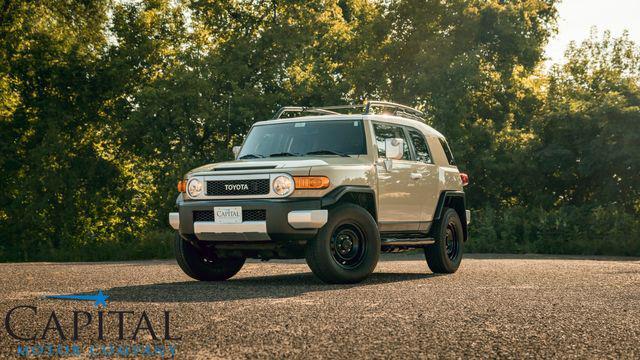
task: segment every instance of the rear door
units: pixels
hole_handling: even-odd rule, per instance
[[[406,128],[412,147],[413,155],[415,160],[414,173],[414,177],[417,184],[416,188],[417,192],[415,196],[421,200],[421,222],[429,222],[433,220],[433,216],[436,208],[439,194],[438,169],[434,163],[432,155],[424,134],[420,130],[410,127]],[[426,224],[421,223],[421,230],[427,231]]]

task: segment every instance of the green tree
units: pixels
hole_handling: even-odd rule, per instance
[[[616,204],[630,212],[640,212],[640,114],[640,49],[629,38],[627,32],[619,38],[612,38],[608,31],[600,39],[594,29],[590,38],[578,45],[573,43],[566,52],[567,62],[563,65],[557,65],[551,71],[544,115],[536,125],[536,132],[539,139],[534,151],[537,155],[536,169],[544,180],[539,202],[547,206]]]
[[[640,209],[640,195],[637,188],[640,177],[640,91],[640,51],[627,34],[615,39],[607,31],[600,37],[594,30],[589,38],[580,44],[571,44],[566,53],[566,64],[555,65],[539,86],[543,91],[541,111],[536,113],[532,123],[533,137],[525,148],[528,155],[521,178],[531,179],[517,196],[520,201],[518,206],[497,208],[485,207],[476,213],[476,225],[471,227],[473,241],[469,243],[471,251],[638,255],[640,250],[640,223],[638,216]]]
[[[107,1],[85,3],[45,1],[37,2],[3,1],[0,59],[2,99],[2,107],[0,133],[0,157],[2,190],[0,194],[0,229],[4,258],[26,260],[50,256],[52,250],[72,247],[86,235],[85,218],[98,219],[102,210],[106,194],[114,185],[115,168],[97,154],[91,143],[91,127],[97,120],[97,111],[100,105],[100,95],[92,79],[96,76],[94,64],[106,40],[103,33],[94,29],[105,25],[107,18]]]
[[[522,165],[527,156],[525,151],[532,137],[530,125],[534,116],[542,105],[537,78],[541,76],[537,68],[542,56],[542,49],[554,29],[556,13],[554,0],[498,1],[429,1],[405,0],[390,2],[381,19],[372,23],[370,34],[374,39],[358,58],[360,70],[350,72],[349,79],[354,84],[356,96],[390,99],[419,106],[430,115],[433,126],[447,136],[458,159],[459,166],[470,174],[469,200],[473,207],[480,207],[486,204],[497,206],[519,203],[518,194],[523,191],[523,179],[513,175],[522,173]]]

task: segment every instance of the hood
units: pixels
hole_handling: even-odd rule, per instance
[[[315,158],[305,157],[291,157],[259,159],[250,159],[238,160],[209,164],[191,170],[187,175],[221,174],[250,173],[258,173],[281,172],[286,169],[290,172],[297,174],[309,173],[311,167],[338,165],[359,165],[363,164],[363,160],[359,157],[349,157],[324,156]]]

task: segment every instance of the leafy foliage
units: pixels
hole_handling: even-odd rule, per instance
[[[466,250],[474,252],[564,254],[636,256],[640,253],[640,222],[636,215],[625,212],[616,205],[598,206],[594,207],[586,206],[579,207],[569,205],[548,210],[518,206],[496,210],[490,207],[477,210],[473,225],[470,229],[472,241],[466,243]]]
[[[556,66],[550,74],[545,113],[535,124],[539,139],[533,148],[537,158],[537,168],[544,179],[543,184],[548,191],[542,199],[533,199],[549,206],[575,205],[582,206],[601,204],[616,204],[629,212],[640,212],[640,76],[640,50],[626,36],[613,40],[607,31],[599,41],[595,33],[580,46],[572,45],[567,52],[567,64],[561,67]]]
[[[467,200],[476,213],[470,249],[480,251],[640,254],[638,233],[640,144],[640,54],[629,38],[593,37],[567,51],[567,62],[547,72],[541,70],[542,50],[555,25],[555,0],[389,1],[352,0],[184,2],[149,0],[142,2],[3,1],[0,16],[0,233],[0,259],[8,261],[121,259],[166,256],[168,249],[166,218],[175,201],[175,183],[190,167],[230,158],[232,144],[238,144],[252,123],[269,117],[282,104],[318,105],[385,99],[416,105],[430,113],[429,122],[449,138],[461,168],[472,176]]]

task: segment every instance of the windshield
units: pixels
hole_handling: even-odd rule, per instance
[[[334,155],[338,156],[359,155],[366,154],[366,143],[362,120],[349,121],[345,120],[326,121],[289,122],[255,126],[250,132],[243,146],[238,158],[254,158],[288,156]]]

